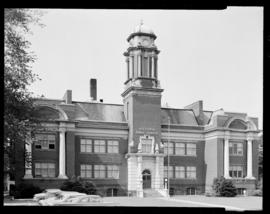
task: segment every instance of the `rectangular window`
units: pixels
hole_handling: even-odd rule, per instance
[[[141,139],[142,151],[144,153],[151,153],[152,151],[152,139],[148,139],[144,138],[145,139]]]
[[[131,57],[132,61],[132,71],[131,69],[132,74],[132,78],[134,78],[135,77],[134,72],[135,70],[136,72],[135,63],[135,57],[133,56]]]
[[[106,168],[105,170],[105,165],[95,165],[94,168],[94,174],[95,178],[105,178],[105,174]]]
[[[88,139],[81,139],[80,142],[80,151],[82,152],[91,153],[92,151],[92,140]]]
[[[169,166],[169,178],[173,178],[173,166]],[[164,166],[164,178],[167,178],[168,176],[168,166]]]
[[[149,57],[149,76],[151,79],[152,75],[152,57]]]
[[[119,142],[117,141],[112,141],[110,140],[106,143],[108,143],[108,148],[107,152],[110,153],[119,153]]]
[[[80,176],[83,178],[92,178],[92,165],[81,165],[80,170]]]
[[[55,140],[55,135],[51,134],[36,134],[35,139],[36,139],[35,142],[35,149],[42,150],[54,150],[55,148],[55,144],[56,138]]]
[[[49,177],[55,177],[55,164],[53,163],[35,163],[35,177],[42,177],[46,178]]]
[[[192,166],[188,166],[186,170],[186,178],[191,179],[195,179],[196,177],[196,167]]]
[[[107,177],[110,178],[119,179],[119,166],[115,165],[107,165]]]
[[[148,77],[148,57],[143,57],[143,77]]]
[[[230,166],[229,171],[229,175],[234,178],[243,178],[243,167],[241,166]]]
[[[175,154],[178,155],[185,155],[185,144],[183,143],[175,143]]]
[[[229,145],[229,154],[233,156],[236,155],[234,156],[239,156],[237,155],[242,156],[243,154],[243,143],[230,142]]]
[[[169,151],[169,155],[173,155],[174,153],[174,143],[170,142],[168,146],[168,142],[164,142],[164,153],[167,154],[168,154],[168,149]]]
[[[186,155],[192,156],[196,156],[196,144],[192,143],[187,143],[186,146],[187,146],[186,151]]]
[[[175,166],[175,178],[185,178],[185,167],[183,166]]]
[[[105,141],[103,140],[95,140],[94,143],[94,152],[97,153],[105,153]]]

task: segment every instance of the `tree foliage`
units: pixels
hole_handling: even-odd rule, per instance
[[[32,72],[32,64],[36,59],[33,53],[29,50],[31,43],[25,39],[25,35],[31,33],[30,28],[30,24],[39,24],[40,16],[43,14],[35,10],[23,9],[5,9],[4,12],[4,151],[8,156],[12,156],[15,143],[24,143],[33,136],[35,127],[39,124],[37,119],[31,115],[34,109],[32,94],[28,91],[27,87],[32,83],[38,79],[38,76]],[[5,167],[12,166],[12,163],[4,162]]]
[[[213,189],[215,192],[217,196],[228,197],[233,197],[237,195],[237,190],[235,186],[234,185],[231,180],[226,179],[223,177],[219,177],[221,178],[215,178],[213,184]]]

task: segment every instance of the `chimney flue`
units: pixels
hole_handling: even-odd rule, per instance
[[[93,100],[94,101],[98,100],[97,99],[97,80],[95,79],[90,79],[90,96]]]

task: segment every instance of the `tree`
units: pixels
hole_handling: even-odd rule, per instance
[[[233,197],[237,195],[237,191],[235,186],[234,185],[231,180],[227,180],[222,176],[219,178],[215,178],[212,187],[215,192],[217,196],[228,197]]]
[[[4,9],[4,151],[6,156],[10,158],[4,158],[4,163],[5,171],[9,171],[11,175],[14,170],[14,159],[13,154],[15,143],[25,144],[29,138],[34,137],[34,131],[39,124],[38,119],[32,115],[34,108],[32,93],[28,91],[27,86],[39,79],[37,75],[32,72],[31,65],[36,59],[33,53],[29,51],[31,43],[25,39],[24,35],[30,33],[30,24],[37,24],[43,26],[39,23],[42,13],[36,10],[24,9]]]

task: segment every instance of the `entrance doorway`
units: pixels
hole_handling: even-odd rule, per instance
[[[150,170],[146,169],[142,172],[143,185],[143,189],[147,189],[151,188],[151,175]]]

